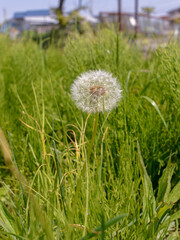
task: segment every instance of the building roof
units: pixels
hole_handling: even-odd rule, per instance
[[[94,24],[99,22],[99,20],[90,13],[88,12],[90,11],[85,10],[81,10],[79,13],[82,18],[83,18],[88,22],[93,24],[94,22]]]
[[[180,7],[169,11],[167,12],[170,14],[172,14],[178,11],[179,13],[180,11]]]
[[[28,16],[24,18],[25,21],[32,25],[39,25],[54,24],[58,24],[58,20],[55,19],[50,16]]]
[[[43,16],[49,16],[50,14],[50,10],[46,9],[48,10],[44,9],[46,10],[33,10],[22,12],[16,12],[14,13],[14,17],[15,19],[19,19],[27,17]]]

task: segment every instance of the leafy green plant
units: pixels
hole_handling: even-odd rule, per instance
[[[146,226],[142,233],[142,237],[146,235],[148,239],[154,239],[154,235],[159,239],[164,239],[172,234],[176,233],[178,238],[178,228],[178,224],[177,220],[180,219],[180,210],[170,215],[170,211],[174,205],[180,198],[180,182],[177,183],[171,191],[171,180],[175,166],[169,161],[168,166],[164,170],[162,175],[159,181],[159,185],[158,190],[157,199],[155,199],[151,181],[147,173],[141,154],[139,143],[137,143],[138,145],[139,165],[141,170],[142,180],[144,188],[142,219]]]

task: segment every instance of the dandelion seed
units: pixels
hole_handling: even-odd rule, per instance
[[[93,113],[99,112],[110,111],[117,106],[117,104],[120,100],[122,96],[120,86],[116,78],[112,76],[112,74],[102,70],[95,70],[97,71],[92,71],[86,72],[80,75],[74,82],[71,87],[71,90],[72,98],[75,102],[76,106],[84,112]]]

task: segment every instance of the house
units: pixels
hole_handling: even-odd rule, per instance
[[[169,13],[167,14],[171,15],[175,15],[180,14],[180,8],[177,8],[172,10],[167,12]]]
[[[17,12],[14,14],[14,18],[17,22],[21,22],[25,27],[26,30],[33,29],[37,31],[39,33],[44,33],[50,31],[54,26],[58,24],[58,20],[56,18],[55,14],[50,10],[34,10],[30,11],[22,12]]]
[[[180,24],[180,8],[179,8],[172,10],[168,12],[169,17],[172,22],[179,22]]]
[[[47,9],[43,10],[33,10],[22,12],[15,12],[13,18],[4,22],[1,27],[1,32],[6,32],[11,33],[9,32],[15,33],[16,36],[22,32],[28,30],[34,30],[39,33],[44,33],[48,32],[53,28],[57,27],[58,25],[58,20],[56,19],[56,15],[50,10]],[[11,37],[14,38],[14,36]]]

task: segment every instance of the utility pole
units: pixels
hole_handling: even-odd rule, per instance
[[[93,15],[93,0],[90,0],[89,3],[89,10],[91,15]]]
[[[121,0],[118,0],[118,15],[119,27],[119,31],[122,31],[122,7]]]
[[[7,12],[5,8],[3,8],[3,22],[6,22],[7,14]]]
[[[138,31],[138,12],[139,0],[135,0],[135,18],[136,22],[135,27],[135,39],[137,37]]]
[[[78,8],[80,9],[82,6],[82,0],[79,0],[79,4]]]

